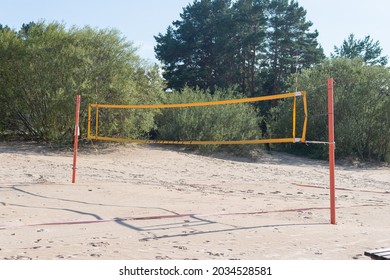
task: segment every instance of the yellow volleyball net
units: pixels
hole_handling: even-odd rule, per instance
[[[251,144],[282,143],[294,143],[305,142],[306,138],[307,116],[307,112],[306,91],[298,91],[300,92],[295,92],[279,94],[274,95],[257,97],[215,101],[191,103],[168,104],[126,105],[102,104],[88,104],[88,117],[87,138],[93,140],[121,142],[138,143],[173,144],[176,145],[228,145]],[[99,114],[102,109],[114,110],[133,109],[177,109],[189,107],[195,107],[214,106],[244,103],[248,103],[284,99],[293,97],[292,120],[292,135],[285,138],[264,139],[244,140],[238,140],[210,141],[204,140],[200,141],[196,140],[192,141],[177,141],[141,139],[130,139],[99,134]],[[303,119],[302,130],[299,136],[297,136],[297,98],[302,98],[303,104]]]

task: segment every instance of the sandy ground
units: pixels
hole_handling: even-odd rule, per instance
[[[336,180],[337,192],[337,225],[329,225],[329,199],[327,162],[311,160],[278,153],[266,154],[256,161],[223,156],[213,157],[201,156],[185,152],[178,148],[155,146],[128,145],[111,146],[105,149],[81,149],[78,159],[77,184],[71,184],[72,162],[72,152],[55,150],[42,146],[30,144],[12,144],[0,143],[0,259],[117,259],[204,259],[336,259],[368,259],[363,254],[365,250],[390,247],[390,168],[385,166],[368,166],[338,165],[336,169]]]

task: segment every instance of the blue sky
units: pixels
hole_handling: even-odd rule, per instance
[[[0,7],[0,23],[19,30],[21,24],[33,21],[44,20],[48,22],[56,21],[65,23],[69,27],[73,25],[81,27],[85,25],[101,28],[116,28],[130,41],[139,47],[138,54],[143,58],[155,62],[153,49],[155,42],[153,36],[159,33],[165,33],[167,27],[175,20],[180,19],[180,14],[186,5],[193,2],[192,0],[104,0],[59,0],[55,1],[43,0],[2,0]],[[313,28],[319,31],[318,41],[323,47],[327,56],[332,52],[335,45],[340,46],[350,33],[354,33],[358,39],[362,39],[368,34],[375,40],[379,40],[384,54],[390,56],[390,38],[388,29],[390,28],[390,0],[355,1],[349,0],[297,0],[307,10],[307,19],[313,22]]]

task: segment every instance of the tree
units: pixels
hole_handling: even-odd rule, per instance
[[[300,76],[300,87],[308,92],[308,107],[309,111],[307,133],[307,140],[327,141],[327,94],[326,79],[330,76],[334,77],[336,84],[334,90],[335,132],[337,146],[336,153],[337,158],[359,158],[365,160],[377,160],[390,162],[390,71],[386,67],[367,65],[359,58],[352,59],[340,58],[335,58],[326,61],[321,65],[303,71]],[[273,137],[281,137],[291,132],[291,105],[286,101],[271,110],[270,128]],[[306,154],[323,158],[327,158],[327,146],[315,145],[303,146],[305,145],[286,145],[289,151],[299,151]]]
[[[166,35],[159,34],[155,38],[157,42],[155,50],[157,58],[163,63],[164,75],[168,82],[168,87],[175,89],[180,89],[187,85],[193,88],[197,86],[203,89],[219,86],[225,86],[226,80],[216,78],[224,73],[222,69],[226,66],[219,59],[225,56],[225,47],[231,42],[229,39],[229,30],[231,27],[231,20],[228,13],[231,5],[231,0],[207,0],[197,1],[185,7],[181,16],[182,20],[173,22],[173,26],[168,26]]]
[[[267,81],[266,92],[271,94],[285,91],[288,86],[287,82],[291,73],[295,73],[298,65],[298,71],[312,66],[321,62],[325,57],[323,53],[323,49],[317,43],[318,31],[308,32],[313,23],[306,20],[306,12],[303,7],[299,6],[298,2],[286,0],[272,0],[268,7],[268,21],[266,41],[266,58],[267,72],[266,70]]]
[[[331,57],[341,57],[353,59],[354,58],[359,57],[364,60],[367,64],[372,65],[380,65],[385,66],[388,62],[388,56],[381,56],[382,52],[379,41],[374,41],[370,36],[366,36],[365,38],[360,40],[355,38],[355,34],[350,34],[347,39],[343,41],[343,44],[339,47],[334,47],[335,52]]]
[[[0,32],[0,54],[2,59],[0,63],[0,100],[7,114],[3,129],[10,129],[15,132],[22,133],[27,137],[50,142],[58,142],[70,140],[73,133],[73,120],[75,96],[78,94],[82,95],[83,105],[90,103],[154,103],[163,100],[163,81],[157,73],[157,69],[143,64],[139,57],[135,54],[136,50],[131,43],[125,41],[116,30],[96,30],[88,27],[67,29],[63,24],[38,22],[24,25],[18,33],[7,31]],[[139,136],[154,127],[154,112],[150,111],[137,114],[127,111],[102,111],[100,118],[102,122],[100,128],[108,134],[120,131],[127,137]],[[86,130],[86,106],[83,106],[81,113],[81,126],[82,132]]]
[[[235,1],[221,0],[196,0],[193,4],[186,7],[181,15],[181,20],[175,21],[173,26],[169,26],[165,35],[160,34],[155,37],[157,44],[155,50],[157,58],[163,63],[164,75],[168,82],[168,86],[178,90],[187,85],[193,88],[198,87],[204,89],[216,87],[227,88],[235,85],[248,96],[254,96],[284,91],[288,75],[295,70],[295,60],[297,51],[299,51],[299,70],[313,65],[320,62],[324,58],[323,51],[318,45],[317,40],[318,32],[308,32],[312,24],[305,19],[306,11],[294,1],[282,0],[239,0]]]
[[[236,2],[232,8],[232,14],[234,25],[234,38],[231,44],[235,47],[225,51],[236,59],[230,59],[227,56],[227,61],[232,61],[236,67],[234,74],[241,91],[245,93],[249,96],[257,95],[262,89],[263,83],[261,75],[262,61],[265,57],[265,53],[266,19],[266,13],[267,5],[266,1],[241,0]],[[233,79],[229,79],[229,81],[233,81]]]
[[[31,22],[27,24],[23,23],[21,28],[18,33],[18,34],[20,38],[25,40],[27,39],[32,28],[34,28],[37,24],[35,22]]]
[[[0,31],[7,30],[11,30],[7,25],[3,26],[4,25],[0,24]]]

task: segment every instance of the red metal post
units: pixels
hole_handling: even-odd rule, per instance
[[[76,182],[76,165],[77,159],[78,143],[79,131],[80,131],[79,126],[79,122],[80,102],[80,95],[77,95],[76,102],[75,122],[74,141],[73,161],[72,184]]]
[[[334,98],[333,89],[334,82],[333,78],[329,78],[328,81],[328,130],[329,152],[329,163],[330,185],[330,220],[331,224],[336,224],[336,216],[335,195],[335,148],[334,125],[334,103],[333,96]]]

